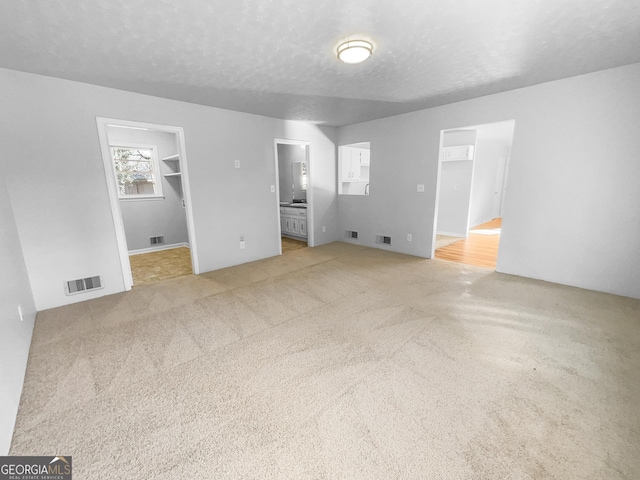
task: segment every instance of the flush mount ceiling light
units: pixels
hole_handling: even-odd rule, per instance
[[[353,64],[362,62],[369,58],[372,54],[373,46],[370,42],[363,40],[350,40],[339,45],[337,49],[337,57],[343,62],[349,64]]]

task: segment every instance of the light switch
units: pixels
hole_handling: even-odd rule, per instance
[[[271,192],[274,193],[275,193],[275,185],[271,185]]]

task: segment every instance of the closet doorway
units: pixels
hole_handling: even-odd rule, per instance
[[[280,254],[291,252],[312,245],[313,233],[312,194],[309,156],[310,152],[310,142],[303,141],[276,139],[274,143],[279,226]]]
[[[194,240],[184,136],[182,128],[111,119],[98,118],[97,121],[106,177],[126,291],[134,285],[153,283],[180,276],[198,273],[196,248]]]

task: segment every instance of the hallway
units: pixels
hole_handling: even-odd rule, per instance
[[[469,231],[469,237],[465,239],[463,238],[449,245],[435,250],[435,258],[470,265],[478,266],[495,270],[496,266],[500,237],[502,219],[497,218],[475,227]]]

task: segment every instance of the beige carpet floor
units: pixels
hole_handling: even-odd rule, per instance
[[[500,274],[481,268],[402,255],[337,242],[210,273],[136,287],[133,291],[38,313],[11,455],[72,455],[76,479],[568,479],[640,479],[640,301]]]

